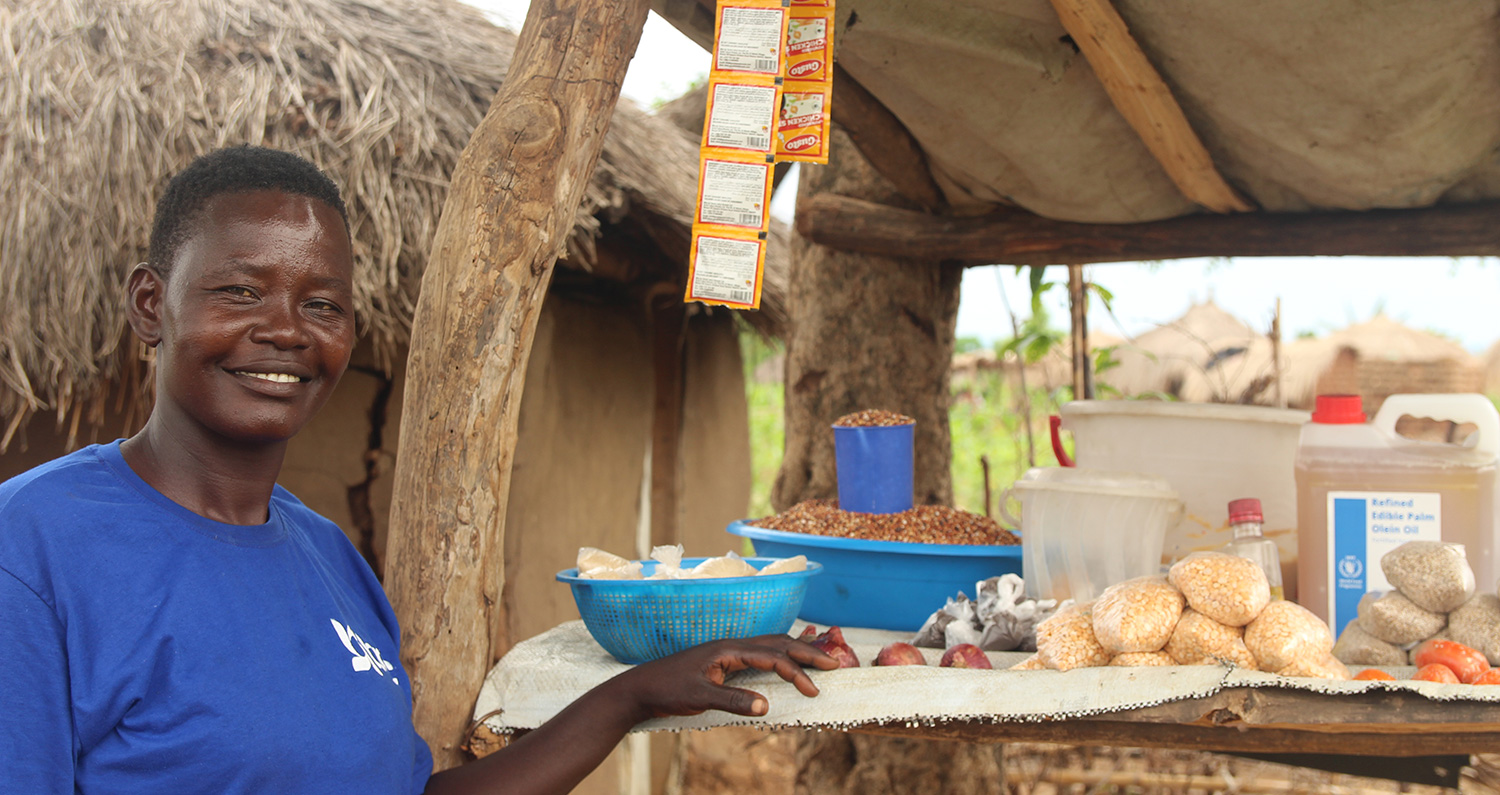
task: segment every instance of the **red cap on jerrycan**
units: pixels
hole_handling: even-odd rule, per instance
[[[1312,422],[1322,424],[1360,424],[1366,422],[1366,416],[1362,410],[1362,401],[1360,395],[1317,395],[1316,405],[1311,417]]]

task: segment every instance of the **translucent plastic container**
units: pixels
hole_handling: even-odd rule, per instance
[[[1022,528],[1022,574],[1027,595],[1038,598],[1071,598],[1081,601],[1092,599],[1110,585],[1130,578],[1159,574],[1165,533],[1182,519],[1183,503],[1168,483],[1159,477],[1134,473],[1062,468],[1039,468],[1028,471],[1012,488],[1022,507],[1019,523],[1014,517],[1005,517]]]
[[[1277,542],[1289,598],[1295,598],[1296,534],[1296,506],[1293,468],[1300,429],[1308,420],[1309,412],[1253,406],[1124,400],[1073,401],[1061,407],[1061,428],[1072,433],[1078,469],[1137,472],[1163,478],[1180,496],[1185,506],[1185,519],[1166,531],[1163,563],[1170,563],[1192,552],[1218,550],[1233,539],[1224,511],[1227,502],[1250,494],[1259,497],[1263,505],[1265,537]]]
[[[1479,583],[1496,582],[1496,548],[1500,535],[1496,512],[1496,461],[1500,443],[1500,414],[1486,397],[1477,394],[1391,395],[1371,422],[1365,424],[1357,396],[1318,396],[1318,410],[1301,432],[1295,471],[1298,512],[1298,602],[1330,623],[1336,634],[1356,615],[1358,600],[1367,592],[1390,589],[1379,564],[1382,555],[1410,540],[1439,540],[1463,544]],[[1395,434],[1396,421],[1405,416],[1474,424],[1478,429],[1467,445],[1408,440]]]

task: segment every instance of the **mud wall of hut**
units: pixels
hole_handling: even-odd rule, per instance
[[[1372,417],[1387,397],[1394,394],[1427,393],[1483,393],[1486,387],[1484,369],[1477,364],[1450,360],[1422,361],[1400,361],[1361,357],[1351,348],[1344,348],[1318,378],[1315,394],[1357,394],[1361,396],[1365,412]],[[1307,404],[1298,408],[1312,408],[1310,399]]]

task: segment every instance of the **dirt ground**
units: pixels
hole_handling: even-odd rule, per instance
[[[833,734],[813,744],[817,751],[799,750],[797,732],[762,732],[752,729],[721,729],[707,734],[734,733],[705,743],[703,736],[682,735],[686,752],[669,778],[668,795],[705,795],[759,793],[890,795],[936,791],[980,795],[1208,795],[1228,792],[1237,795],[1371,795],[1393,793],[1420,795],[1500,795],[1500,755],[1476,757],[1461,772],[1460,788],[1454,789],[1333,773],[1206,752],[1128,748],[1104,748],[1025,743],[967,747],[964,753],[945,761],[962,769],[924,770],[919,755],[887,768],[858,764],[849,770],[846,759],[860,757],[855,747],[870,738]]]
[[[1398,783],[1390,780],[1347,775],[1204,752],[1156,749],[1092,748],[1037,744],[1008,744],[1004,749],[1005,793],[1016,795],[1077,795],[1099,793],[1155,793],[1177,795],[1231,793],[1242,795],[1296,793],[1325,793],[1329,795],[1362,795],[1378,793],[1407,793],[1431,795],[1442,793],[1487,794],[1500,792],[1500,769],[1477,759],[1462,771],[1459,789]]]

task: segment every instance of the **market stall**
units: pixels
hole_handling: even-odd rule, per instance
[[[1067,264],[1223,254],[1493,254],[1500,246],[1494,235],[1496,116],[1492,8],[1460,2],[1440,18],[1391,6],[1376,20],[1362,4],[1207,10],[1182,4],[1007,3],[998,8],[850,0],[838,6],[829,166],[804,168],[790,300],[786,455],[774,498],[778,508],[833,494],[833,444],[820,433],[834,417],[862,407],[883,406],[918,418],[916,496],[921,504],[949,501],[946,381],[960,273],[966,263]],[[598,6],[533,3],[517,64],[546,71],[549,94],[507,93],[498,102],[518,128],[498,137],[484,130],[459,168],[447,217],[494,218],[467,237],[438,237],[453,270],[429,270],[434,316],[418,312],[412,389],[426,401],[402,433],[433,454],[401,474],[392,534],[403,548],[392,600],[415,641],[406,654],[419,688],[419,725],[442,736],[435,744],[450,749],[454,708],[472,696],[495,648],[487,608],[500,553],[515,425],[507,406],[522,389],[516,373],[528,354],[535,307],[523,299],[548,277],[554,234],[536,232],[577,201],[569,176],[594,162],[583,109],[605,105],[639,28],[640,14],[611,16]],[[678,27],[708,43],[716,27],[713,3],[677,0],[655,4]],[[504,173],[519,211],[498,215],[481,174]],[[980,727],[1013,725],[965,721],[959,734],[984,741]],[[467,380],[436,389],[436,374],[462,372]],[[1168,703],[1185,704],[1241,691],[1232,687]],[[504,263],[505,277],[486,276],[491,261]],[[1414,717],[1411,727],[1445,726]],[[568,43],[529,49],[533,40]],[[1070,717],[1058,726],[1101,720]]]
[[[1402,757],[1500,752],[1500,690],[1429,682],[1344,682],[1286,677],[1223,666],[1182,666],[1166,668],[1092,668],[1069,671],[978,671],[908,666],[852,669],[814,673],[821,695],[809,700],[770,673],[739,675],[732,683],[764,693],[772,705],[769,715],[750,719],[721,713],[651,720],[639,728],[648,732],[699,730],[731,725],[859,732],[895,736],[992,742],[1021,741],[1175,747],[1228,752],[1294,753]],[[580,622],[571,622],[520,644],[487,676],[475,708],[483,726],[500,736],[536,727],[582,693],[625,668],[596,645]],[[847,635],[860,659],[872,660],[883,644],[910,638],[910,634],[855,630]],[[1024,653],[990,653],[997,669],[1022,661]]]

